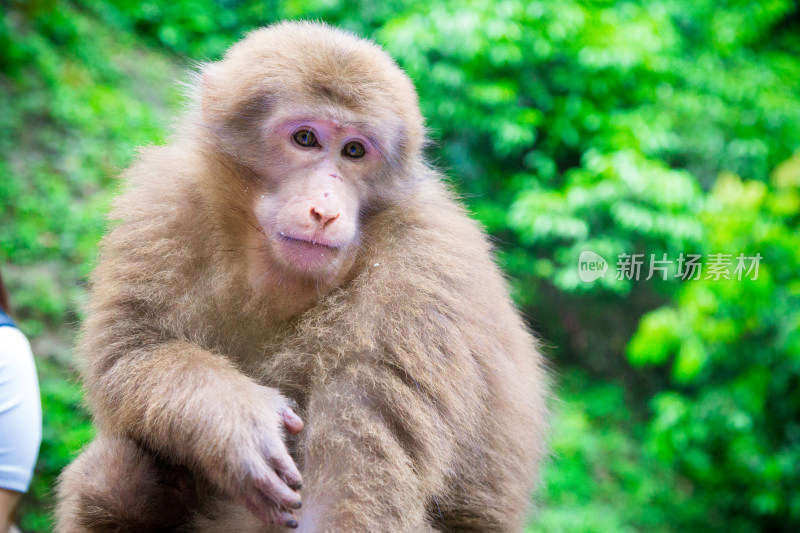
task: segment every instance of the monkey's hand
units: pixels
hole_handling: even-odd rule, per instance
[[[87,388],[97,416],[108,429],[149,444],[166,457],[172,457],[196,470],[232,500],[244,506],[263,522],[291,527],[296,522],[291,510],[299,507],[301,475],[288,452],[284,440],[285,432],[298,433],[304,424],[291,409],[288,400],[276,389],[262,386],[240,372],[229,359],[185,341],[175,340],[156,344],[123,356],[110,353],[95,354],[96,363],[115,357],[114,364],[101,366],[88,377]]]
[[[222,466],[218,462],[220,458],[208,457],[211,464],[204,465],[212,480],[234,500],[242,505],[263,522],[290,527],[298,527],[292,511],[301,507],[301,498],[297,491],[301,486],[301,475],[288,452],[284,439],[284,429],[294,435],[303,429],[303,422],[292,410],[287,399],[275,389],[252,384],[250,399],[239,413],[229,413],[231,424],[226,426],[227,438],[220,442],[217,450],[222,452]]]

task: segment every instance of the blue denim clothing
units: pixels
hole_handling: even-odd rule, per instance
[[[12,319],[1,309],[0,310],[0,327],[5,326],[16,327],[16,325]]]

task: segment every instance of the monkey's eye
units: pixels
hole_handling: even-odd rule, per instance
[[[305,129],[296,132],[293,136],[294,140],[301,146],[310,147],[319,146],[315,135],[312,131]]]
[[[346,156],[355,159],[362,158],[365,154],[366,151],[364,147],[361,143],[355,141],[351,141],[346,144],[341,152]]]

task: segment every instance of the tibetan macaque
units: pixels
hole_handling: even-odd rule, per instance
[[[191,104],[166,145],[144,149],[125,175],[126,187],[110,213],[115,225],[103,240],[80,346],[82,377],[99,436],[64,472],[59,483],[58,531],[277,531],[289,528],[317,532],[521,531],[545,445],[547,381],[542,358],[512,301],[485,234],[423,158],[424,128],[413,84],[380,47],[319,23],[283,23],[253,32],[198,74]]]

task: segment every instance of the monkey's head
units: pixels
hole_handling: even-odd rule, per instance
[[[354,263],[360,240],[360,228],[370,214],[401,198],[405,189],[413,182],[411,168],[419,163],[424,128],[413,84],[381,47],[319,23],[284,23],[251,32],[246,38],[232,47],[220,62],[208,64],[203,70],[200,96],[202,126],[213,150],[234,166],[223,186],[240,191],[227,197],[243,205],[234,206],[250,221],[241,230],[249,234],[245,249],[250,250],[250,270],[265,279],[278,276],[283,282],[293,279],[336,284]]]

